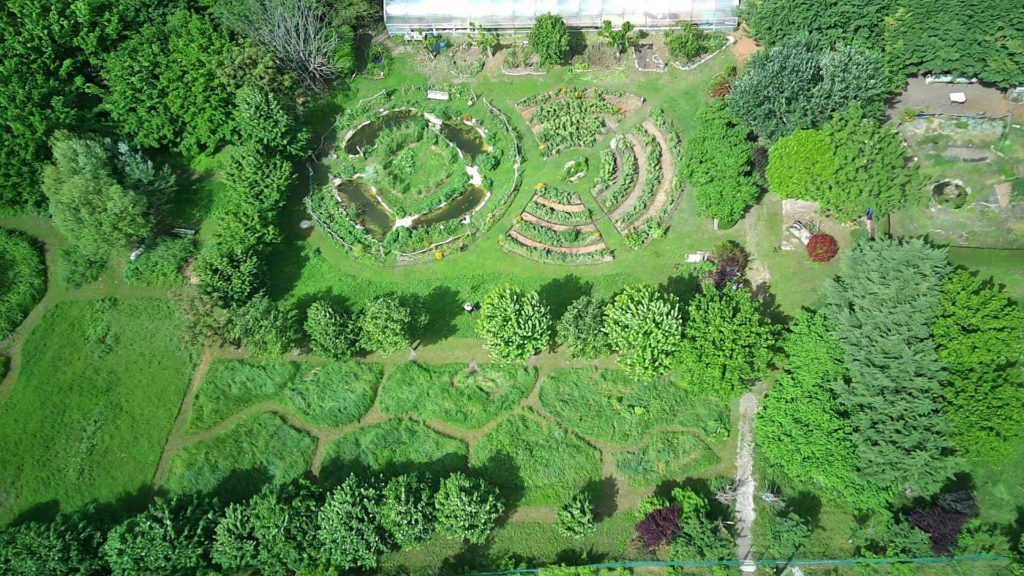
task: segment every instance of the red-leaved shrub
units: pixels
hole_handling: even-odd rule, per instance
[[[679,505],[674,503],[671,507],[653,510],[636,526],[637,533],[647,550],[653,550],[662,544],[670,544],[680,534],[679,517]]]
[[[807,245],[807,252],[812,261],[822,263],[827,262],[836,256],[838,249],[838,245],[834,237],[827,234],[819,234],[812,235]]]

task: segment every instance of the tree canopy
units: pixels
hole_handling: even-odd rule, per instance
[[[769,188],[784,198],[797,198],[819,202],[822,209],[842,219],[853,219],[863,215],[869,208],[880,215],[886,215],[910,202],[917,182],[914,171],[905,166],[906,151],[898,134],[889,128],[863,116],[857,104],[852,104],[819,130],[801,130],[784,137],[771,147],[766,175]]]
[[[857,103],[867,118],[880,119],[884,112],[884,102],[896,86],[880,55],[864,48],[845,46],[818,49],[806,35],[799,35],[785,40],[775,47],[757,52],[752,55],[743,74],[733,84],[728,99],[732,111],[748,128],[769,141],[774,141],[794,131],[819,127],[851,103]]]
[[[524,291],[512,286],[502,286],[494,289],[484,299],[480,308],[480,316],[476,325],[477,331],[486,341],[486,345],[494,359],[499,362],[523,361],[547,347],[551,339],[551,321],[549,308],[541,302],[537,293],[533,291]]]
[[[945,374],[930,332],[940,300],[941,280],[948,270],[945,252],[918,239],[903,241],[885,238],[857,244],[845,257],[842,274],[828,287],[828,303],[823,310],[844,353],[849,379],[837,384],[836,394],[840,407],[848,414],[856,444],[859,471],[864,479],[892,492],[908,490],[927,495],[936,492],[949,475],[951,466],[948,422],[942,414],[942,381]]]
[[[562,16],[548,13],[537,17],[528,35],[529,44],[531,48],[538,56],[542,65],[558,65],[563,64],[568,60],[570,46],[568,29]]]
[[[700,214],[730,224],[739,220],[747,208],[755,202],[759,191],[752,170],[753,144],[748,137],[750,133],[733,115],[724,100],[716,100],[701,108],[697,115],[697,126],[685,140],[681,174],[689,181]]]
[[[618,350],[618,361],[621,366],[636,373],[651,376],[663,374],[671,367],[672,359],[682,348],[683,319],[679,301],[674,295],[661,293],[654,287],[643,283],[625,288],[605,309],[604,330],[613,349]]]

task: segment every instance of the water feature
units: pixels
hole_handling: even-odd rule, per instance
[[[335,189],[346,211],[376,239],[383,240],[394,224],[392,216],[376,197],[368,185],[360,180],[356,179],[347,179],[338,184]]]
[[[455,145],[466,156],[470,159],[476,159],[485,149],[485,143],[483,138],[476,128],[462,123],[456,123],[446,122],[442,124],[440,129],[443,136]]]
[[[486,199],[487,193],[483,188],[475,186],[470,188],[464,193],[444,205],[439,207],[432,211],[418,216],[411,224],[415,227],[428,226],[449,220],[459,219],[473,211]]]
[[[346,152],[350,155],[358,155],[361,149],[367,149],[374,145],[379,134],[383,131],[393,129],[408,121],[423,117],[419,112],[409,109],[392,111],[379,118],[366,123],[359,127],[349,136],[344,145]]]

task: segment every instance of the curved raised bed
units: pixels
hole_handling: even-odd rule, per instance
[[[540,195],[535,195],[533,199],[537,203],[542,204],[550,208],[564,212],[573,212],[571,213],[586,211],[587,209],[585,205],[581,204],[563,204],[555,202]]]
[[[550,246],[534,240],[527,237],[515,230],[509,230],[509,236],[519,243],[529,247],[557,253],[573,255],[586,254],[607,249],[607,245],[602,241],[596,243],[579,246],[568,247]]]
[[[663,133],[655,126],[651,120],[647,119],[642,124],[643,128],[655,138],[659,145],[661,157],[662,180],[657,190],[653,201],[644,214],[631,225],[629,229],[635,229],[648,219],[654,217],[669,203],[670,191],[675,174],[674,156],[672,155],[670,147]]]
[[[635,134],[627,134],[626,138],[629,142],[632,149],[638,165],[638,174],[631,192],[613,211],[609,216],[613,222],[618,222],[623,216],[627,214],[642,195],[645,182],[648,176],[647,171],[647,151],[643,144]]]

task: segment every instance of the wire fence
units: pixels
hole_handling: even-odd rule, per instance
[[[995,554],[972,554],[960,556],[954,556],[902,558],[876,558],[785,560],[762,559],[755,562],[757,566],[771,568],[786,566],[810,567],[815,566],[871,565],[892,564],[942,564],[966,562],[996,562],[1006,560],[1003,556]],[[721,566],[726,567],[738,567],[749,563],[749,561],[736,560],[723,560],[721,561],[631,561],[602,563],[578,566],[573,568],[593,570],[627,568],[672,568],[701,568]],[[537,574],[545,568],[523,568],[502,571],[470,573],[462,576],[508,576],[522,574]]]

